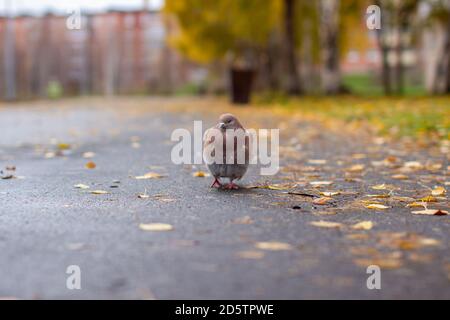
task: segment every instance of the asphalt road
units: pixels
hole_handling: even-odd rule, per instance
[[[193,177],[194,167],[174,165],[170,160],[171,148],[170,135],[174,128],[191,128],[193,120],[203,119],[209,126],[222,110],[213,107],[207,112],[196,110],[177,112],[170,109],[173,100],[141,98],[136,101],[89,99],[4,105],[0,106],[0,168],[15,166],[14,179],[0,179],[0,297],[13,297],[21,299],[94,299],[298,299],[321,298],[329,299],[450,298],[449,263],[450,222],[448,216],[414,216],[403,206],[381,212],[351,208],[339,210],[352,194],[334,204],[337,214],[323,216],[309,197],[286,195],[283,190],[251,189],[224,191],[209,189],[210,179]],[[437,240],[440,244],[416,248],[390,248],[396,262],[401,261],[401,266],[381,268],[381,290],[369,290],[366,285],[368,275],[363,263],[355,263],[355,248],[379,248],[382,232],[405,232]],[[303,144],[298,152],[312,159],[327,159],[365,151],[356,139],[328,136],[318,128],[320,134],[309,137],[310,144]],[[310,221],[327,220],[348,225],[369,219],[376,224],[371,231],[352,232],[370,236],[361,243],[348,237],[349,229],[314,227]],[[358,182],[341,182],[336,188],[349,191],[368,190],[369,186],[383,181],[378,170],[372,170]],[[66,268],[75,264],[81,269],[81,290],[68,290]],[[272,251],[255,248],[255,242],[281,241],[291,245],[289,250]],[[164,232],[142,231],[139,223],[170,223],[175,230]],[[257,168],[252,168],[241,184],[248,186],[261,181]],[[151,171],[165,175],[160,179],[138,180],[133,178]],[[428,153],[406,154],[404,159],[425,161],[431,157]],[[339,179],[340,175],[330,170],[316,180]],[[57,143],[70,144],[70,149],[59,154]],[[304,122],[299,131],[314,128],[319,124]],[[95,169],[86,169],[85,164],[91,160],[97,164]],[[95,152],[95,158],[83,159],[84,152]],[[75,184],[88,184],[88,190],[74,189]],[[106,190],[109,194],[93,195],[90,190]],[[439,153],[436,158],[447,166],[446,157]],[[146,192],[151,198],[139,199],[137,195]],[[409,191],[419,187],[411,181]],[[249,123],[249,116],[243,116],[242,123]],[[296,191],[313,192],[305,187]]]

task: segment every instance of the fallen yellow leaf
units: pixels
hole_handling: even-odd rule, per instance
[[[432,190],[431,194],[434,196],[441,196],[445,194],[446,193],[446,189],[442,187],[436,187]]]
[[[372,186],[372,189],[377,190],[386,190],[387,188],[386,184],[380,184],[378,185]]]
[[[255,250],[250,250],[246,251],[241,251],[237,253],[237,255],[239,258],[248,259],[260,259],[264,257],[264,252]]]
[[[81,189],[89,189],[90,187],[86,185],[82,184],[81,184],[74,185],[74,188]]]
[[[311,185],[316,186],[327,186],[333,184],[333,182],[331,181],[314,181],[310,182]]]
[[[365,206],[367,209],[382,210],[387,209],[390,207],[380,204],[369,204]]]
[[[209,175],[209,174],[203,171],[198,171],[192,174],[194,175],[192,176],[197,177],[208,177]]]
[[[139,226],[140,229],[146,231],[171,231],[173,230],[173,226],[169,224],[161,223],[153,223],[145,224],[141,223]]]
[[[90,192],[91,194],[100,195],[108,194],[108,193],[107,191],[99,190],[94,190]]]
[[[341,194],[339,193],[341,192],[328,191],[324,191],[326,192],[320,192],[320,195],[322,195],[326,197],[331,197],[337,195]]]
[[[278,242],[274,241],[275,242],[259,242],[255,244],[255,247],[262,250],[277,251],[279,251],[292,250],[292,246],[290,244],[282,242]]]
[[[136,176],[135,179],[140,180],[152,179],[156,179],[163,178],[164,176],[158,173],[153,172],[149,172],[144,175],[140,176]]]
[[[340,228],[344,226],[340,223],[327,221],[320,220],[322,221],[314,221],[310,223],[312,225],[317,227],[326,228]]]
[[[352,226],[352,229],[359,230],[371,230],[373,226],[373,222],[371,221],[363,221],[358,223],[357,223]]]
[[[360,172],[364,170],[365,166],[361,164],[357,164],[355,165],[354,165],[347,169],[347,171],[352,172]]]

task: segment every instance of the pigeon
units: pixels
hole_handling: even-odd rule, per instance
[[[211,188],[222,188],[220,178],[228,178],[230,183],[224,186],[225,189],[239,189],[239,186],[232,181],[236,180],[240,180],[245,174],[248,168],[249,162],[249,137],[246,131],[237,118],[231,114],[222,114],[219,119],[219,123],[205,132],[204,139],[203,157],[209,170],[214,178]],[[235,140],[232,144],[230,139]],[[229,142],[227,147],[227,137]],[[223,150],[222,155],[220,151]]]

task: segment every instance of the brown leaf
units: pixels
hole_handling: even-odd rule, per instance
[[[325,205],[329,202],[333,200],[332,198],[328,197],[323,197],[315,199],[313,201],[314,204],[319,205]]]
[[[413,214],[418,215],[434,215],[439,216],[444,215],[448,215],[448,211],[446,211],[438,209],[427,209],[423,210],[417,211],[412,211]]]
[[[86,163],[85,167],[88,169],[94,169],[96,168],[96,164],[94,162],[90,161],[87,163]]]

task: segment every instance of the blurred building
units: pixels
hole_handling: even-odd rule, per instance
[[[23,15],[12,18],[0,17],[0,99],[43,97],[48,96],[50,91],[59,91],[67,95],[90,94],[126,94],[171,92],[181,85],[190,82],[191,78],[195,78],[199,68],[184,59],[167,45],[167,37],[176,25],[159,11],[138,10],[140,11],[110,11],[102,13],[83,15],[81,19],[81,28],[72,30],[67,25],[67,16],[48,14],[41,17]]]

